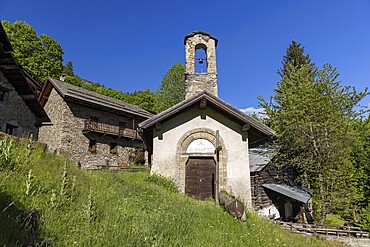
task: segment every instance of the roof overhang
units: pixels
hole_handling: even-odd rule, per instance
[[[136,111],[125,107],[125,103],[114,99],[107,96],[101,95],[97,97],[92,94],[99,94],[73,85],[49,77],[41,92],[39,100],[44,107],[53,88],[54,88],[59,95],[67,102],[77,103],[78,104],[99,109],[104,110],[118,114],[130,115],[146,119],[154,115],[149,112],[142,110],[142,112]],[[106,99],[109,98],[110,101]]]
[[[307,203],[311,197],[311,194],[299,188],[286,185],[282,184],[262,184],[263,187],[283,195],[285,196],[301,202],[303,203]]]
[[[36,118],[41,122],[50,122],[49,118],[37,99],[36,91],[37,84],[34,79],[27,74],[17,63],[11,52],[12,49],[6,35],[5,31],[3,27],[0,22],[0,43],[2,43],[5,51],[0,53],[0,69],[1,71],[12,86],[14,87],[18,94],[33,113]]]
[[[232,119],[235,121],[239,122],[241,126],[248,126],[245,128],[249,129],[255,136],[256,142],[264,142],[272,139],[276,137],[277,135],[275,131],[253,118],[249,116],[215,96],[206,91],[203,91],[193,97],[183,101],[172,107],[158,114],[139,124],[139,127],[143,129],[148,129],[156,125],[157,123],[165,121],[170,118],[197,104],[212,108],[221,113]]]

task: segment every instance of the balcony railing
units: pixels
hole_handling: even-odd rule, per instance
[[[141,141],[141,138],[137,131],[132,129],[125,128],[121,126],[117,126],[99,122],[90,120],[85,120],[84,123],[84,127],[83,131],[88,132],[93,132],[105,134],[115,135],[120,137],[124,137],[134,139],[140,139]]]

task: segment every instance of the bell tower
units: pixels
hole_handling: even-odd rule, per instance
[[[208,33],[201,31],[195,31],[190,34],[186,35],[184,39],[186,58],[186,68],[185,77],[186,91],[185,100],[205,90],[214,95],[218,96],[217,74],[216,61],[216,49],[218,41],[217,39],[213,37]]]

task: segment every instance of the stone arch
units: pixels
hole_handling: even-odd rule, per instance
[[[191,156],[202,156],[213,157],[216,161],[216,154],[212,153],[200,154],[190,154],[186,152],[188,147],[194,140],[199,139],[205,139],[211,142],[216,147],[216,131],[206,128],[198,128],[189,131],[184,134],[179,140],[177,144],[176,155],[176,159],[178,170],[177,176],[180,190],[184,193],[185,191],[185,167],[186,163]],[[224,142],[222,136],[220,136],[220,144],[222,148],[220,152],[219,161],[219,190],[226,190],[227,166],[227,161],[228,159],[227,150]]]

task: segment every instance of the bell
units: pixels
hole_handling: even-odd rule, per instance
[[[199,58],[199,64],[203,64],[203,58]]]

